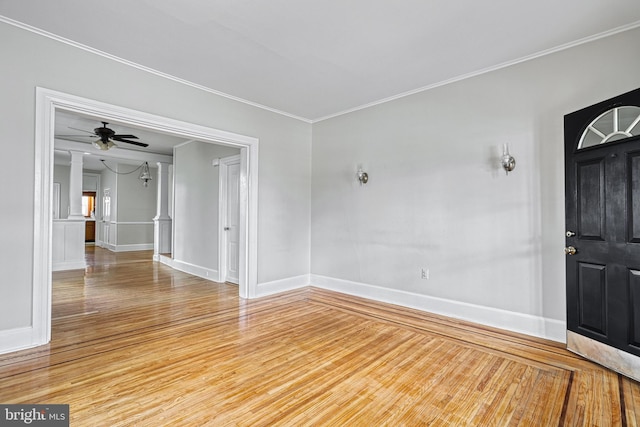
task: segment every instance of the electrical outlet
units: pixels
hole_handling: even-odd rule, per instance
[[[421,279],[429,280],[430,273],[429,275],[429,269],[422,268],[421,271]]]

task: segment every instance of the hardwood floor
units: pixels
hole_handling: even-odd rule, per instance
[[[640,385],[567,352],[560,344],[323,290],[310,288],[254,300],[240,300],[235,285],[211,283],[151,261],[151,252],[113,253],[96,248],[87,255],[92,266],[85,271],[54,273],[52,343],[38,348],[0,356],[0,403],[70,403],[71,426],[222,426],[231,425],[254,426],[413,426],[422,425],[445,426],[636,426],[640,424]]]

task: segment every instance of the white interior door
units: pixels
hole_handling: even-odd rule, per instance
[[[239,156],[234,156],[226,159],[222,159],[224,177],[226,182],[223,194],[224,218],[223,225],[224,251],[226,255],[223,260],[224,280],[235,284],[239,284],[239,190],[240,168],[240,161]]]

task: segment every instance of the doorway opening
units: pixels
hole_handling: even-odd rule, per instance
[[[82,201],[81,203],[83,216],[85,217],[85,244],[90,243],[95,243],[96,237],[95,219],[96,207],[96,197],[97,193],[94,191],[83,191],[82,196]]]
[[[55,114],[57,110],[104,118],[133,126],[204,142],[237,147],[240,151],[239,212],[239,281],[239,295],[243,298],[255,297],[257,284],[257,196],[258,174],[258,139],[121,107],[42,88],[36,88],[36,144],[35,148],[36,168],[36,179],[34,209],[34,261],[33,273],[34,281],[32,330],[30,340],[33,346],[44,344],[50,341],[51,333],[51,254],[52,182]]]

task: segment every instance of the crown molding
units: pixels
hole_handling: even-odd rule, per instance
[[[74,47],[88,52],[155,75],[206,92],[270,112],[307,123],[311,123],[311,120],[282,111],[210,88],[139,64],[119,57],[71,40],[1,15],[0,16],[0,21],[5,23]]]
[[[1,15],[0,21],[57,41],[86,51],[138,69],[209,93],[280,115],[307,123],[312,124],[372,107],[450,84],[538,58],[591,42],[640,27],[640,20],[622,26],[538,52],[520,58],[468,73],[378,100],[318,118],[314,119],[308,119],[222,92],[142,65],[99,50]]]
[[[426,86],[405,92],[345,110],[310,121],[312,124],[354,112],[372,107],[405,97],[464,80],[538,58],[591,42],[640,27],[640,20],[635,22],[606,31],[571,42],[548,49],[537,52],[536,53],[479,70],[464,74]]]

